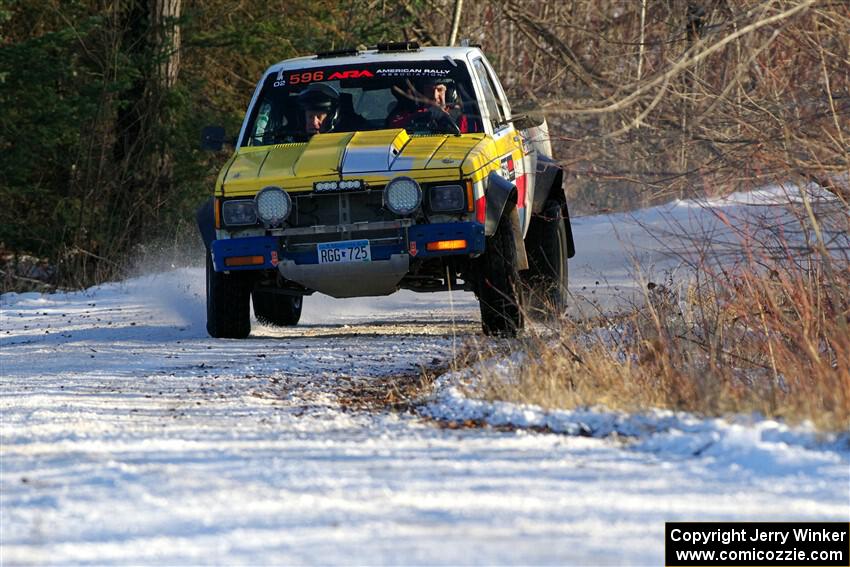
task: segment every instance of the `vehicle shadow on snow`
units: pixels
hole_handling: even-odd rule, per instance
[[[319,338],[328,339],[337,338],[342,339],[358,337],[380,338],[384,337],[388,339],[402,337],[407,338],[464,337],[480,333],[480,322],[473,320],[438,320],[430,319],[402,321],[398,320],[386,319],[382,320],[327,324],[307,324],[284,328],[255,324],[249,339],[298,338]]]

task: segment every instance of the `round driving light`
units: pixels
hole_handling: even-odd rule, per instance
[[[390,182],[384,190],[384,199],[385,203],[392,212],[401,215],[406,215],[412,213],[420,206],[422,198],[422,192],[418,183],[412,179],[407,177],[397,177]]]
[[[269,186],[263,189],[255,196],[255,204],[258,218],[267,226],[278,226],[287,218],[292,209],[291,200],[288,194],[278,187]]]

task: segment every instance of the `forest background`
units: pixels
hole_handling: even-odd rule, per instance
[[[776,181],[815,182],[835,192],[846,206],[847,194],[841,182],[850,167],[850,3],[846,0],[567,0],[556,2],[513,0],[244,0],[236,3],[217,0],[0,0],[0,263],[3,291],[46,282],[53,286],[78,287],[121,276],[129,263],[164,241],[177,247],[193,238],[194,209],[211,190],[218,169],[228,155],[204,153],[199,147],[201,127],[219,123],[235,134],[262,70],[281,59],[337,48],[406,40],[437,46],[449,42],[455,11],[459,9],[459,37],[482,45],[517,108],[543,107],[548,115],[556,158],[564,165],[572,215],[627,209],[674,198],[751,188]]]

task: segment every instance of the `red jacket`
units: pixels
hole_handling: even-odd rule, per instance
[[[387,122],[387,126],[391,128],[403,128],[410,124],[414,119],[431,111],[431,107],[423,107],[416,110],[402,112],[388,118]],[[478,132],[477,124],[469,120],[465,114],[461,113],[457,114],[450,112],[448,113],[455,121],[461,133]]]

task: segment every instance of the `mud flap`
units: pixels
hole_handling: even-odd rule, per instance
[[[567,203],[564,203],[563,208],[567,237],[567,257],[571,258],[575,256],[576,252],[573,236],[569,211]]]
[[[514,208],[509,212],[511,226],[514,237],[516,253],[517,270],[521,271],[526,270],[529,268],[527,253],[521,229],[518,212],[516,208]]]
[[[211,243],[215,240],[216,236],[214,213],[214,200],[211,196],[206,202],[197,209],[196,214],[196,221],[206,249],[209,251],[211,247]]]

